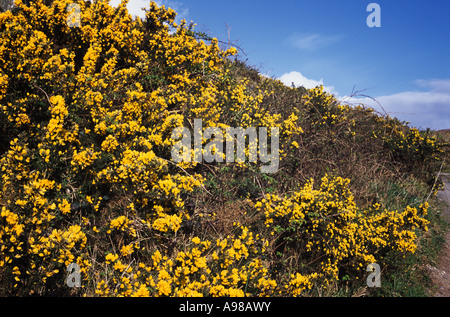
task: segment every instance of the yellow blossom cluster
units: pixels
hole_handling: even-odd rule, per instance
[[[317,277],[318,273],[313,273],[309,275],[305,276],[299,273],[296,273],[291,275],[291,280],[290,280],[288,285],[285,285],[286,291],[294,296],[300,296],[302,292],[306,289],[311,289],[313,285],[312,280]]]
[[[152,253],[150,263],[141,262],[137,264],[124,262],[129,254],[124,247],[121,251],[121,255],[109,253],[105,258],[105,263],[113,268],[115,274],[107,280],[101,279],[97,284],[96,294],[103,296],[175,296],[179,297],[218,296],[263,296],[272,294],[276,287],[276,282],[269,277],[268,271],[261,259],[264,243],[257,242],[247,227],[238,226],[241,233],[235,238],[218,239],[215,243],[195,237],[191,239],[190,244],[185,250],[179,250],[170,257],[157,250]]]
[[[410,165],[412,170],[419,163],[430,161],[439,161],[444,151],[439,145],[435,137],[431,136],[429,131],[423,131],[421,132],[415,128],[408,129],[405,131],[394,126],[391,133],[383,137],[382,138],[387,148],[391,151],[393,156],[398,160],[404,161]]]
[[[112,230],[117,230],[125,232],[131,234],[132,236],[136,236],[136,231],[130,226],[132,222],[131,220],[126,217],[126,216],[123,215],[111,220],[109,224],[109,229],[106,233],[110,234]]]
[[[428,207],[426,203],[418,208],[407,207],[403,212],[393,211],[379,211],[379,204],[368,210],[361,210],[356,206],[353,196],[348,187],[350,180],[339,177],[331,177],[326,175],[322,178],[318,188],[314,189],[312,179],[300,190],[287,197],[281,197],[277,195],[270,195],[255,204],[255,208],[265,213],[266,218],[265,223],[281,248],[293,247],[301,251],[303,260],[313,264],[306,269],[313,274],[308,277],[301,275],[292,275],[293,280],[289,283],[289,287],[299,286],[298,292],[309,287],[310,279],[320,280],[325,285],[338,280],[339,275],[350,272],[355,276],[361,276],[357,272],[369,264],[382,260],[383,252],[386,248],[398,251],[401,253],[414,252],[416,248],[416,238],[415,229],[420,228],[427,231],[427,221],[424,217]]]
[[[289,90],[287,94],[298,91],[296,106],[280,108],[276,103],[275,89],[283,89],[281,82],[259,76],[257,80],[242,75],[230,57],[237,54],[236,47],[221,48],[216,38],[198,37],[188,22],[175,23],[176,11],[151,1],[144,18],[130,16],[125,0],[114,9],[107,0],[55,0],[48,6],[41,1],[33,1],[28,5],[16,0],[16,9],[0,14],[0,183],[0,295],[187,296],[301,296],[319,282],[328,283],[353,270],[358,277],[362,266],[379,259],[387,248],[403,253],[416,249],[414,228],[425,228],[428,222],[422,217],[428,206],[397,211],[380,211],[376,205],[366,211],[357,207],[347,179],[325,176],[316,190],[312,180],[287,196],[274,178],[254,172],[254,165],[243,162],[230,167],[229,163],[184,162],[177,164],[171,159],[174,128],[193,127],[195,119],[203,119],[203,128],[218,127],[224,132],[229,127],[279,127],[281,174],[298,168],[288,155],[304,149],[303,135],[350,121],[350,107],[341,105],[321,87],[309,90]],[[251,197],[245,186],[256,188],[251,194],[258,201],[251,207],[254,223],[242,225],[236,223],[230,231],[216,229],[218,217],[206,207],[224,202],[207,189],[220,191],[212,176],[231,169],[243,174],[252,173],[246,182],[235,181],[242,197]],[[399,144],[399,133],[384,141],[397,149],[406,142],[408,149],[429,147],[428,154],[438,148],[434,141],[412,130]],[[301,251],[296,264],[280,273],[276,257],[293,246]],[[80,267],[81,287],[72,288],[66,283],[67,269],[73,262]],[[74,18],[73,4],[79,5],[80,15]],[[272,187],[263,188],[260,179]],[[304,110],[297,106],[304,101]]]
[[[20,241],[20,237],[23,232],[24,225],[19,222],[19,218],[17,214],[11,212],[4,207],[2,207],[0,217],[1,215],[2,226],[0,232],[0,240],[2,243],[0,250],[1,254],[0,261],[0,268],[11,263],[13,258],[20,258],[22,249],[23,242]]]
[[[305,100],[305,104],[308,110],[307,110],[312,119],[312,124],[318,126],[333,126],[347,120],[347,116],[349,112],[350,108],[348,105],[344,105],[340,104],[334,96],[324,91],[323,86],[319,86],[309,90]]]
[[[30,247],[30,252],[33,256],[30,265],[30,270],[38,271],[42,278],[42,282],[46,283],[46,279],[58,273],[66,268],[72,263],[77,263],[80,267],[80,273],[85,273],[91,264],[86,255],[75,256],[74,251],[78,249],[83,249],[86,245],[87,239],[85,234],[81,231],[81,227],[77,225],[71,226],[66,231],[54,229],[48,237],[31,237],[28,242]]]
[[[9,145],[1,154],[0,204],[3,209],[2,240],[6,239],[1,255],[3,276],[11,275],[13,284],[20,271],[23,295],[44,289],[49,277],[58,278],[61,285],[67,261],[83,262],[89,255],[82,235],[91,236],[92,241],[127,242],[119,247],[121,255],[133,256],[136,244],[131,242],[141,234],[175,234],[191,216],[185,205],[186,195],[202,185],[203,178],[199,174],[186,172],[187,168],[195,167],[196,163],[178,166],[170,161],[171,147],[174,142],[170,135],[174,128],[191,124],[193,118],[203,118],[205,125],[226,127],[240,122],[230,120],[233,113],[239,113],[239,119],[251,110],[256,119],[245,118],[243,125],[283,126],[285,135],[301,132],[294,116],[283,118],[276,114],[265,115],[259,108],[264,92],[251,93],[245,80],[238,82],[230,80],[230,63],[227,57],[237,54],[236,48],[222,50],[217,39],[197,40],[186,22],[174,23],[176,12],[151,2],[144,19],[131,17],[126,8],[126,0],[115,9],[105,0],[90,2],[81,1],[55,0],[49,7],[39,0],[27,5],[17,0],[15,12],[1,13],[0,76],[1,128]],[[229,261],[247,257],[244,247],[229,250]],[[79,5],[80,15],[76,24],[67,22],[74,15],[72,3]],[[73,246],[72,239],[78,234],[81,240]],[[76,227],[78,231],[66,237],[64,232],[73,232]],[[24,256],[31,260],[18,262]]]

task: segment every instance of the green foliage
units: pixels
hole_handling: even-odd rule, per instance
[[[14,11],[0,14],[0,102],[0,209],[0,295],[173,296],[294,296],[351,294],[364,284],[364,265],[382,260],[389,273],[392,266],[408,272],[413,262],[398,262],[398,257],[420,250],[427,222],[433,233],[438,219],[426,214],[425,198],[430,190],[430,181],[448,155],[442,138],[435,138],[433,132],[413,129],[395,119],[379,115],[373,109],[342,104],[322,88],[287,87],[277,80],[265,77],[244,62],[229,58],[237,53],[236,48],[220,49],[218,40],[195,30],[184,22],[175,25],[175,11],[151,3],[144,19],[132,19],[123,3],[114,9],[104,0],[92,2],[76,1],[82,9],[81,28],[71,28],[66,25],[68,0],[56,0],[50,7],[37,0],[28,7],[20,3]],[[191,127],[193,120],[202,118],[205,127],[278,127],[280,131],[280,167],[275,174],[260,174],[260,163],[176,163],[171,161],[172,131],[181,126]],[[72,290],[65,285],[66,268],[72,262],[81,267],[82,288]],[[413,286],[397,280],[408,278],[414,283],[422,283],[406,275],[387,278],[387,284]]]

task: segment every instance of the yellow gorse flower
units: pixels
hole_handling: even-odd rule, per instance
[[[278,127],[280,132],[280,159],[288,162],[281,173],[299,172],[301,164],[291,164],[290,156],[298,156],[308,139],[302,139],[309,128],[314,133],[330,127],[340,128],[348,122],[348,129],[339,132],[353,138],[356,132],[352,112],[371,114],[370,110],[342,105],[321,87],[302,91],[297,97],[305,108],[278,109],[276,92],[282,86],[281,82],[260,76],[255,80],[246,77],[230,58],[239,52],[233,46],[223,50],[218,40],[198,33],[184,20],[175,24],[175,10],[151,2],[142,18],[133,18],[126,8],[127,0],[114,9],[107,0],[89,1],[56,0],[48,7],[41,1],[34,1],[28,6],[17,0],[15,10],[0,13],[0,127],[5,142],[0,143],[0,271],[2,291],[10,295],[46,295],[49,290],[56,289],[65,295],[130,296],[301,296],[315,285],[336,283],[342,270],[361,275],[364,265],[382,260],[385,248],[403,254],[417,250],[415,229],[427,229],[426,204],[397,211],[380,210],[380,205],[360,209],[350,189],[348,179],[326,175],[317,186],[312,178],[300,187],[292,186],[286,194],[274,185],[266,192],[260,182],[275,184],[277,179],[255,173],[253,164],[243,162],[235,165],[188,162],[177,164],[171,161],[172,131],[178,127],[190,127],[196,118],[202,118],[204,127],[216,127],[224,131],[230,127]],[[435,139],[414,129],[402,131],[392,126],[383,118],[375,118],[384,122],[391,133],[374,131],[372,136],[398,157],[413,157],[412,168],[422,157],[439,161],[441,151]],[[237,181],[233,188],[249,200],[230,203],[231,209],[215,196],[221,189],[221,179],[214,177],[222,168],[250,174],[248,186]],[[65,278],[69,264],[78,264],[81,288],[68,288]],[[277,264],[284,249],[300,249],[298,259],[291,258],[281,274]],[[66,10],[71,3],[79,5],[81,15],[74,17]],[[224,215],[208,210],[203,204],[225,209]],[[236,214],[249,221],[231,225]],[[220,224],[218,216],[228,219]],[[297,91],[283,86],[289,93]]]

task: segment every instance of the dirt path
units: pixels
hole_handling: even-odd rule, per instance
[[[448,232],[446,236],[446,241],[443,247],[441,255],[435,267],[429,267],[431,274],[431,278],[433,282],[437,287],[437,289],[433,295],[435,297],[450,297],[450,232]],[[446,220],[450,223],[450,174],[446,174],[441,178],[445,184],[445,190],[438,192],[438,197],[448,203],[448,205],[446,209],[442,211],[445,216]]]

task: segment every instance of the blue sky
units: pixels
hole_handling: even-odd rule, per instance
[[[172,7],[179,13],[179,17],[197,24],[196,29],[224,41],[228,40],[228,28],[231,42],[243,49],[240,57],[268,76],[278,78],[287,84],[293,83],[310,88],[322,84],[341,100],[352,103],[362,102],[380,111],[385,111],[419,128],[450,129],[450,0],[380,0],[376,1],[356,0],[230,0],[226,1],[206,0],[158,0],[157,3]],[[366,21],[370,13],[366,9],[371,1],[380,5],[381,28],[368,28]],[[139,7],[148,6],[149,0],[131,0],[127,8],[136,15]],[[376,99],[383,108],[369,98],[348,98],[354,88]]]

